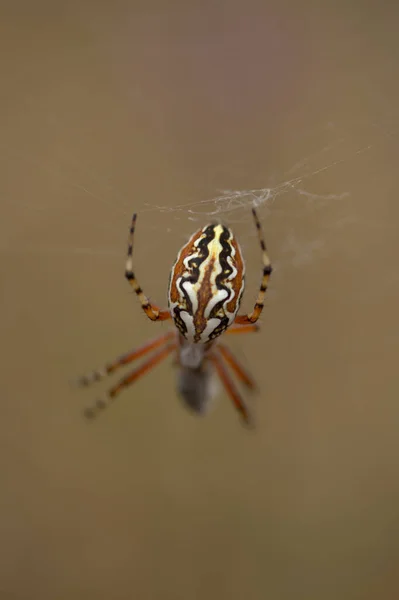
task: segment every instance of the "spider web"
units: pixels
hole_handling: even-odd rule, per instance
[[[361,153],[371,149],[371,144],[358,150],[351,156],[338,159],[316,168],[311,167],[315,161],[337,146],[339,142],[321,150],[314,155],[303,158],[282,175],[292,176],[283,179],[279,182],[268,187],[248,189],[222,189],[213,197],[176,204],[171,206],[145,201],[139,213],[158,212],[171,214],[174,221],[183,219],[200,223],[206,220],[221,220],[236,224],[248,219],[249,207],[255,207],[268,214],[286,214],[290,211],[286,208],[280,209],[279,204],[285,196],[295,196],[297,200],[306,199],[306,208],[318,206],[319,209],[330,202],[345,199],[351,195],[348,191],[321,193],[316,193],[306,189],[306,183],[322,173],[335,168]],[[11,161],[17,161],[29,170],[37,169],[46,177],[56,181],[60,190],[66,187],[70,192],[82,193],[86,199],[102,206],[107,211],[107,219],[114,220],[123,215],[125,224],[131,218],[131,209],[127,200],[115,184],[112,185],[94,169],[86,168],[76,163],[71,155],[67,155],[57,163],[51,160],[41,160],[40,157],[33,158],[18,151],[12,152],[8,149],[3,148],[3,155]],[[120,257],[120,253],[108,247],[92,247],[84,245],[52,246],[41,244],[17,248],[3,235],[1,245],[1,251],[14,253],[23,252],[51,253],[53,252],[74,255],[85,254],[102,257]],[[9,205],[27,213],[34,213],[36,218],[52,209],[46,205],[34,204],[27,200],[3,197],[4,205]],[[172,235],[176,233],[171,221],[165,231]],[[182,239],[192,233],[188,224],[185,232],[181,233]],[[64,219],[75,218],[75,213],[69,215],[64,213]],[[292,177],[294,172],[300,172],[298,176]]]
[[[168,205],[146,200],[137,210],[141,213],[160,213],[168,215],[162,222],[162,233],[177,239],[177,245],[182,245],[194,229],[191,221],[201,226],[208,220],[222,220],[240,229],[239,238],[244,247],[254,236],[249,207],[257,207],[262,219],[275,225],[283,232],[274,251],[274,266],[281,270],[288,263],[296,268],[303,267],[337,249],[340,244],[347,253],[356,255],[356,249],[347,246],[342,232],[357,226],[378,227],[378,220],[367,221],[353,201],[359,173],[380,151],[384,152],[386,144],[397,137],[396,128],[392,125],[386,129],[381,126],[363,124],[352,138],[340,136],[313,153],[302,157],[282,173],[268,173],[270,184],[266,187],[256,187],[249,189],[222,189],[211,197]],[[6,235],[2,236],[1,251],[12,254],[26,252],[43,254],[84,255],[123,262],[125,236],[119,231],[122,223],[124,228],[131,218],[131,204],[115,182],[110,183],[98,170],[79,163],[68,152],[56,160],[27,156],[18,149],[13,151],[3,148],[3,158],[25,164],[25,169],[38,170],[54,184],[55,188],[72,197],[74,193],[81,195],[95,207],[101,206],[106,217],[102,219],[96,218],[96,228],[105,229],[112,223],[118,228],[119,244],[90,245],[74,243],[49,245],[41,242],[33,245],[13,243]],[[29,218],[33,212],[37,220],[53,208],[5,196],[2,200]],[[66,227],[73,225],[80,208],[72,203],[63,212],[62,217]],[[159,220],[155,225],[147,216],[146,227],[161,244]],[[304,227],[316,212],[318,217],[314,227]],[[364,144],[357,141],[366,139]]]

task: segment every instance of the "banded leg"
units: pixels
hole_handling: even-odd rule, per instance
[[[141,366],[134,370],[118,382],[115,386],[110,389],[105,397],[97,400],[95,404],[84,411],[86,418],[91,419],[97,416],[97,414],[107,407],[124,388],[129,386],[167,357],[176,347],[176,343],[174,342],[168,344],[145,361]]]
[[[162,321],[167,320],[171,318],[170,312],[167,310],[162,310],[158,307],[150,302],[147,296],[146,296],[138,283],[133,271],[133,265],[132,261],[134,236],[137,214],[133,214],[129,235],[127,259],[125,273],[126,278],[138,297],[142,307],[148,318],[153,321],[161,320]]]
[[[242,325],[255,323],[259,318],[263,309],[264,303],[264,299],[272,269],[271,263],[267,251],[260,222],[254,207],[252,211],[255,223],[257,229],[258,237],[262,253],[263,273],[259,293],[252,313],[245,315],[237,315],[234,322]]]
[[[243,420],[247,425],[251,425],[250,415],[246,406],[235,386],[223,364],[223,363],[218,355],[214,354],[210,356],[210,359],[213,363],[215,367],[219,377],[227,392],[236,408],[240,414]]]
[[[219,343],[217,348],[224,359],[241,382],[249,388],[254,389],[256,388],[256,384],[254,380],[250,374],[239,362],[230,349],[223,344]]]
[[[132,362],[144,356],[153,350],[164,345],[169,341],[173,339],[176,335],[174,331],[170,331],[164,334],[121,356],[117,358],[112,362],[106,365],[101,369],[95,370],[79,378],[76,383],[79,386],[86,387],[100,380],[113,373],[119,368]]]

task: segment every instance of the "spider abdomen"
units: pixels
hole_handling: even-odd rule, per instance
[[[244,277],[245,268],[240,248],[231,230],[220,224],[211,224],[196,232],[180,251],[171,272],[169,288],[169,307],[176,326],[185,339],[194,343],[206,343],[221,335],[233,322],[239,308],[245,282]]]

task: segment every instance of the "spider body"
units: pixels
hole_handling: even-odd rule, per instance
[[[197,413],[204,413],[213,391],[213,373],[216,372],[245,423],[251,422],[249,412],[229,374],[228,367],[232,370],[241,383],[251,390],[256,386],[252,377],[240,364],[229,349],[217,339],[224,333],[234,334],[258,331],[257,321],[262,311],[265,293],[272,269],[255,209],[252,210],[262,254],[263,271],[260,287],[253,311],[249,314],[238,314],[245,283],[245,266],[240,247],[232,231],[226,226],[219,224],[209,224],[195,233],[179,252],[170,274],[168,294],[168,310],[162,310],[150,302],[139,285],[132,269],[133,241],[137,215],[133,215],[130,231],[125,275],[140,301],[143,310],[152,321],[173,320],[177,330],[167,332],[136,349],[118,358],[101,369],[80,378],[79,385],[86,386],[112,373],[120,367],[151,353],[150,357],[110,389],[106,397],[97,401],[95,405],[85,411],[86,416],[91,418],[104,408],[125,388],[151,369],[175,350],[177,358],[178,373],[177,388],[186,405]]]
[[[171,272],[168,297],[171,314],[175,324],[182,336],[191,343],[207,343],[219,336],[232,324],[238,311],[244,287],[244,263],[240,248],[231,230],[221,224],[211,224],[196,232],[179,253]]]
[[[177,375],[177,390],[180,397],[188,409],[197,414],[201,415],[206,413],[208,409],[210,400],[213,398],[217,390],[217,387],[211,362],[203,354],[203,359],[200,366],[195,368],[189,366],[185,366],[180,356],[180,364]]]

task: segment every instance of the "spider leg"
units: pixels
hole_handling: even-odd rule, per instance
[[[262,253],[263,273],[259,292],[252,313],[245,315],[237,315],[234,323],[244,325],[254,323],[258,320],[263,309],[264,303],[264,299],[268,284],[269,279],[272,272],[272,268],[269,256],[268,255],[262,231],[261,225],[256,212],[255,207],[252,211],[258,234],[258,237]]]
[[[212,354],[209,358],[213,363],[215,367],[219,377],[236,408],[239,412],[243,420],[247,425],[251,425],[251,421],[249,413],[247,408],[223,364],[222,360],[220,358],[217,354]]]
[[[244,325],[234,324],[231,327],[226,330],[225,334],[238,334],[245,333],[256,332],[260,330],[260,326],[257,324],[248,324]]]
[[[84,411],[86,418],[91,419],[97,416],[97,414],[107,407],[122,390],[132,384],[143,375],[149,371],[168,356],[176,347],[176,342],[168,343],[168,344],[145,361],[142,365],[131,372],[123,378],[114,386],[108,391],[106,396],[97,400],[95,404]]]
[[[223,344],[219,343],[216,349],[216,352],[219,351],[223,358],[242,383],[252,390],[256,388],[256,384],[253,378],[250,374],[239,362],[230,349]]]
[[[119,368],[132,362],[144,356],[155,349],[166,344],[170,340],[175,337],[175,332],[171,331],[165,333],[129,352],[120,356],[110,363],[106,364],[103,368],[92,371],[83,376],[79,377],[76,383],[81,387],[86,387],[100,380],[113,373]]]
[[[157,306],[151,303],[147,296],[144,293],[137,280],[133,271],[132,257],[133,253],[133,246],[135,227],[137,216],[135,213],[132,218],[130,230],[129,234],[127,259],[125,273],[126,278],[138,297],[142,307],[148,318],[153,321],[157,321],[158,320],[163,321],[171,318],[170,312],[167,310],[162,310]]]

